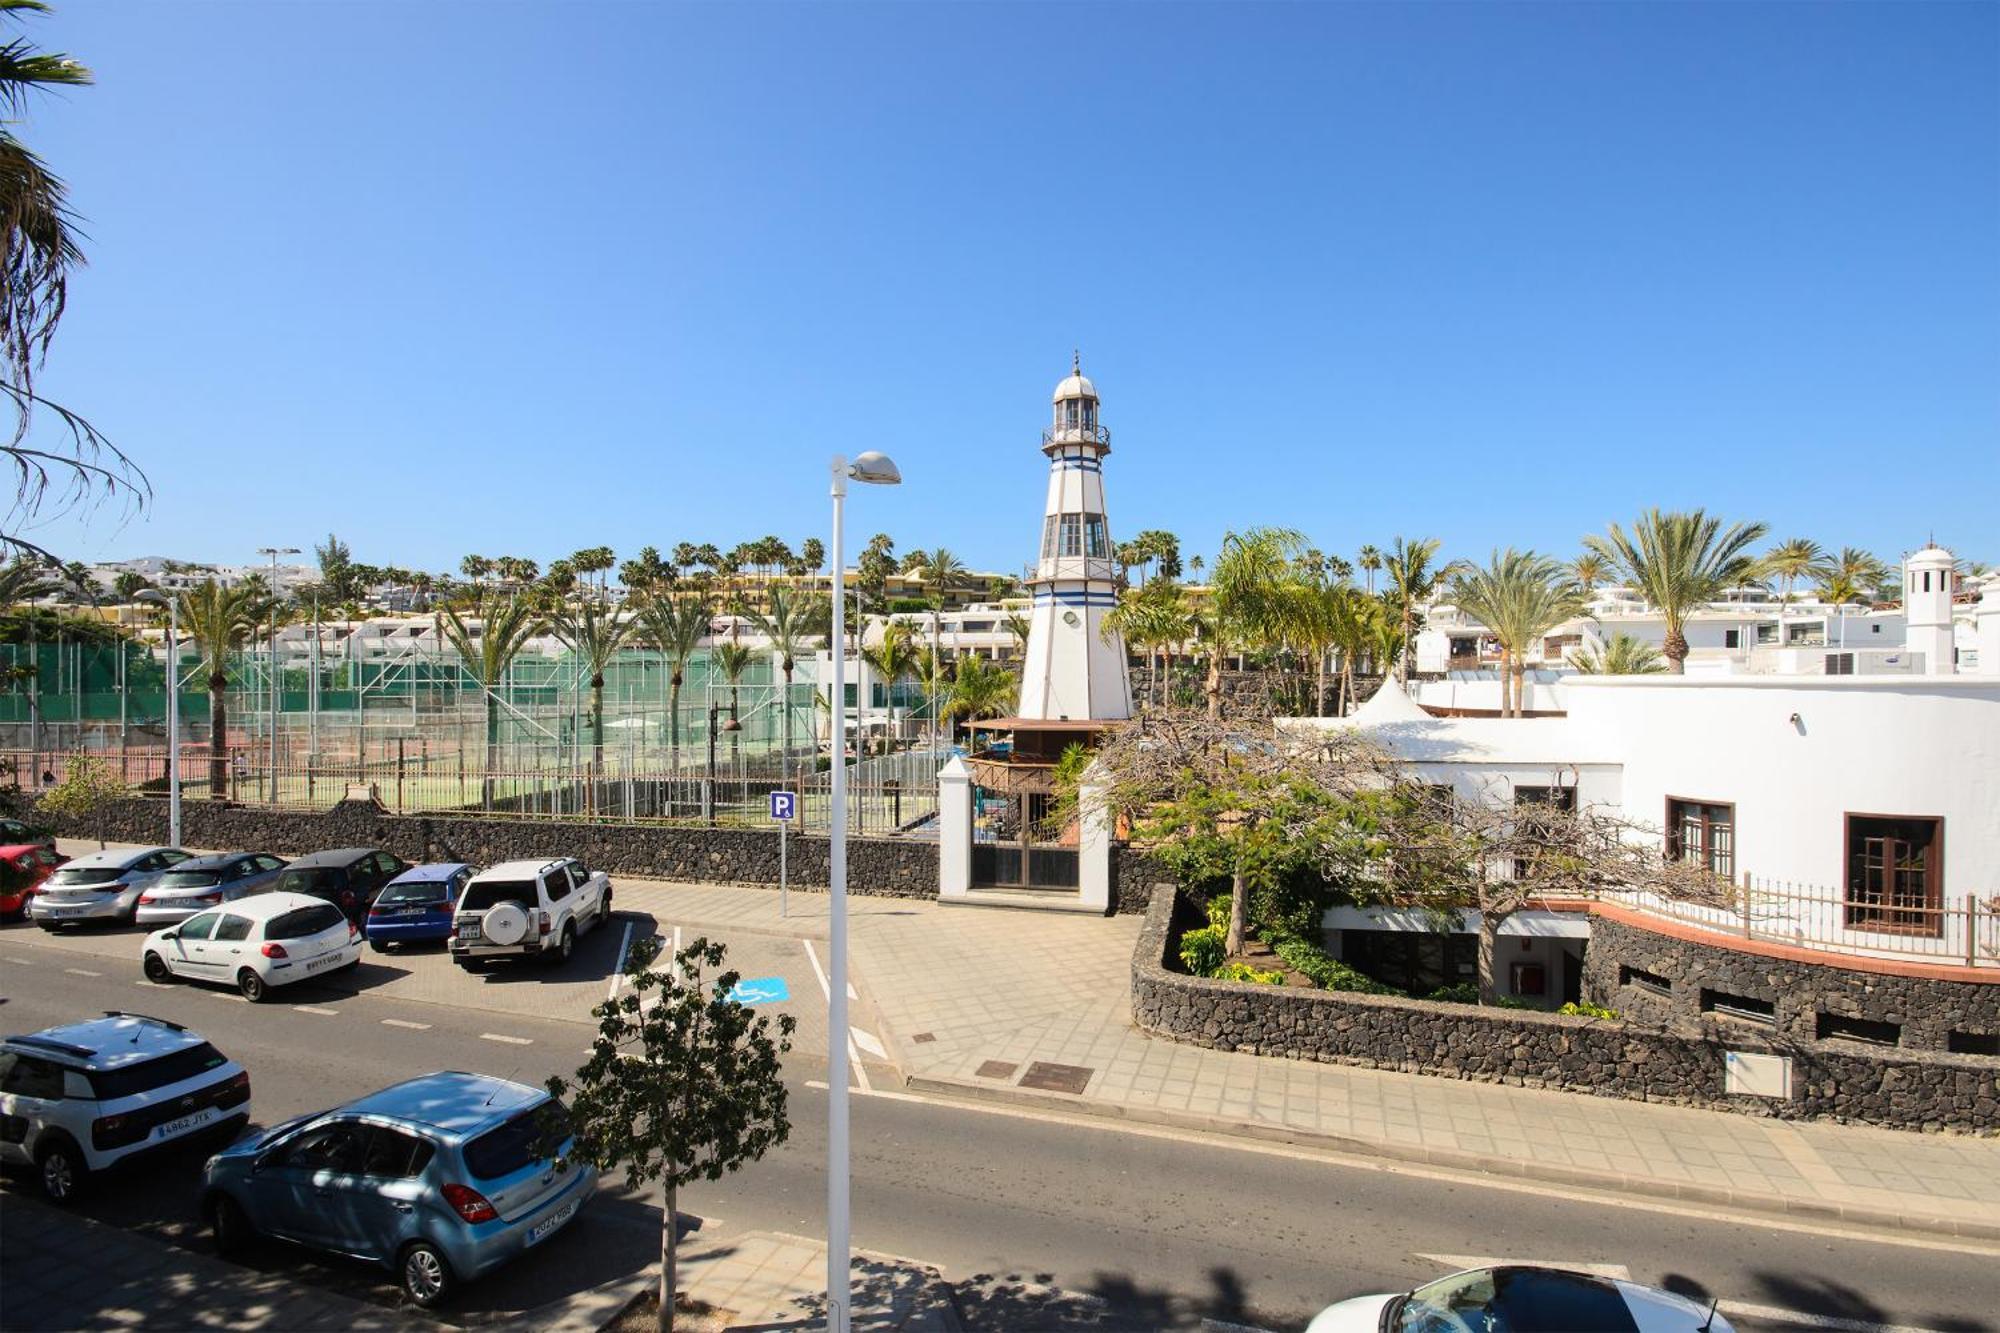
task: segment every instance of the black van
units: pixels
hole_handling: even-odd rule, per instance
[[[320,898],[338,906],[351,921],[360,922],[383,887],[409,866],[392,853],[373,848],[346,848],[311,853],[289,863],[273,885],[275,891],[301,893]]]

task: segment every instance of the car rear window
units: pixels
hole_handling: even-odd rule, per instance
[[[544,1101],[495,1128],[469,1141],[464,1148],[464,1158],[468,1170],[480,1180],[490,1180],[514,1173],[540,1160],[535,1149],[543,1133],[543,1115],[552,1114],[556,1131],[564,1140],[570,1135],[566,1109],[556,1102],[551,1113],[543,1110],[551,1104]]]
[[[280,892],[293,892],[316,896],[324,896],[337,893],[346,887],[345,871],[334,868],[287,869],[281,876],[276,887]]]
[[[339,909],[330,905],[294,909],[272,918],[266,926],[264,939],[280,941],[306,938],[345,922],[346,918]]]
[[[164,889],[185,889],[213,887],[220,882],[220,873],[214,870],[172,870],[162,875],[157,883],[157,887]]]
[[[226,1063],[226,1058],[211,1045],[205,1042],[155,1059],[114,1069],[87,1071],[85,1075],[96,1097],[101,1100],[111,1100],[136,1095],[197,1077]]]
[[[61,868],[52,873],[48,880],[50,886],[73,885],[89,885],[107,883],[117,880],[124,872],[116,868]]]
[[[502,881],[471,884],[465,891],[460,904],[462,910],[483,911],[505,901],[513,902],[526,907],[534,907],[539,899],[534,882]]]
[[[446,900],[446,885],[442,882],[418,882],[414,883],[392,885],[383,891],[378,900],[379,904],[416,903],[440,903]]]

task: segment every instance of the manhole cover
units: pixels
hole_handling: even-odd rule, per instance
[[[1094,1070],[1089,1068],[1044,1062],[1033,1062],[1020,1080],[1018,1086],[1039,1090],[1057,1091],[1074,1095],[1082,1095]]]
[[[981,1063],[976,1072],[981,1077],[1004,1080],[1010,1079],[1017,1068],[1016,1064],[994,1060],[989,1060]]]
[[[912,1042],[918,1044],[935,1042],[936,1039],[934,1033],[928,1032],[914,1034],[911,1038]]]

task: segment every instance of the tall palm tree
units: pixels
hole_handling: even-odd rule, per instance
[[[912,568],[922,568],[931,617],[932,671],[931,695],[934,701],[943,695],[944,681],[935,674],[941,662],[941,616],[948,589],[961,579],[966,568],[948,548],[941,546],[930,550],[919,549],[912,551],[906,563]],[[933,718],[938,717],[934,707]]]
[[[669,715],[670,765],[678,772],[680,738],[679,707],[687,666],[712,626],[713,606],[700,596],[678,599],[656,587],[637,600],[636,613],[640,630],[662,653],[669,668]]]
[[[883,631],[877,643],[871,647],[866,645],[860,650],[859,657],[885,686],[885,696],[893,691],[895,686],[915,671],[917,650],[912,633],[907,625],[894,621],[884,623]],[[865,728],[862,740],[865,751]]]
[[[1585,648],[1574,650],[1568,655],[1568,662],[1579,674],[1630,675],[1665,673],[1666,668],[1658,650],[1651,645],[1631,635],[1620,632],[1614,635],[1601,651]]]
[[[534,599],[525,594],[488,589],[483,589],[466,610],[447,604],[433,619],[438,633],[458,656],[463,667],[480,688],[485,704],[485,777],[482,784],[482,805],[490,810],[494,796],[494,771],[498,768],[500,709],[499,690],[513,662],[531,638],[543,630],[544,624]]]
[[[227,733],[228,655],[257,630],[270,605],[257,584],[224,589],[216,580],[210,579],[180,595],[178,613],[182,635],[195,647],[207,678],[210,700],[210,796],[221,800],[228,795],[229,762]]]
[[[23,603],[33,601],[60,590],[62,583],[48,566],[38,559],[17,556],[0,566],[0,610],[10,610]]]
[[[1377,626],[1386,616],[1384,605],[1376,598],[1344,583],[1329,600],[1326,610],[1333,646],[1340,656],[1341,670],[1337,696],[1337,712],[1344,716],[1355,704],[1355,673],[1357,663],[1372,650],[1377,641]]]
[[[1652,509],[1642,512],[1629,534],[1614,522],[1605,535],[1585,537],[1586,549],[1605,558],[1664,617],[1666,633],[1663,650],[1673,674],[1683,674],[1689,649],[1684,630],[1688,615],[1753,574],[1756,564],[1747,549],[1765,536],[1768,526],[1759,522],[1739,522],[1726,527],[1700,509],[1683,512]]]
[[[1761,569],[1781,581],[1781,608],[1790,604],[1795,586],[1802,580],[1814,579],[1829,571],[1830,563],[1822,549],[1810,539],[1799,537],[1781,542],[1765,553],[1757,563]]]
[[[1259,527],[1225,534],[1212,574],[1212,631],[1206,692],[1209,715],[1220,716],[1222,661],[1231,652],[1273,645],[1281,641],[1290,611],[1294,562],[1305,552],[1304,536],[1289,528]]]
[[[732,639],[716,645],[712,651],[712,660],[716,669],[721,672],[730,689],[730,717],[733,724],[740,724],[740,687],[742,678],[756,655],[751,649]],[[731,727],[731,759],[734,766],[740,756],[740,732],[735,725]]]
[[[549,616],[553,633],[575,654],[588,676],[590,695],[589,723],[592,736],[591,780],[588,786],[587,809],[594,809],[596,788],[603,774],[604,702],[605,674],[639,623],[634,618],[625,618],[603,597],[592,591],[572,603],[557,603]]]
[[[1586,551],[1573,559],[1568,566],[1568,570],[1584,597],[1588,599],[1598,585],[1605,581],[1610,572],[1608,563],[1601,555]]]
[[[968,721],[1003,716],[1018,697],[1019,681],[1008,669],[971,654],[958,662],[944,710],[946,717],[955,721],[962,718]]]
[[[1100,636],[1108,645],[1115,639],[1122,640],[1128,650],[1136,649],[1142,653],[1149,671],[1154,667],[1154,651],[1161,643],[1158,632],[1158,603],[1152,592],[1152,584],[1126,588],[1119,593],[1117,604],[1106,612],[1100,626]]]
[[[1031,623],[1028,617],[1014,611],[1007,614],[1000,623],[1014,637],[1017,656],[1024,654],[1031,629]]]
[[[1510,548],[1494,552],[1487,566],[1468,569],[1456,576],[1452,594],[1459,607],[1480,619],[1502,644],[1500,676],[1502,717],[1519,716],[1524,712],[1525,652],[1536,639],[1575,615],[1582,608],[1582,598],[1575,585],[1564,579],[1562,566],[1551,558]]]
[[[1293,586],[1293,604],[1288,619],[1292,641],[1311,656],[1314,666],[1315,691],[1314,716],[1324,715],[1326,710],[1326,681],[1328,658],[1339,645],[1345,630],[1343,622],[1353,589],[1344,579],[1331,577],[1325,566],[1304,572]]]
[[[770,588],[768,611],[751,611],[750,621],[768,641],[770,650],[777,659],[783,676],[784,690],[781,700],[783,735],[782,771],[788,778],[792,743],[791,716],[791,689],[797,657],[812,650],[814,639],[826,632],[830,616],[830,606],[811,594],[780,586]]]
[[[1408,669],[1408,648],[1416,627],[1414,623],[1416,607],[1435,593],[1448,571],[1433,564],[1441,543],[1435,539],[1408,541],[1398,535],[1385,559],[1385,569],[1388,577],[1385,594],[1393,600],[1399,611],[1399,631],[1397,638],[1401,655],[1397,666],[1399,683],[1407,687]]]
[[[1384,567],[1383,553],[1374,544],[1363,544],[1359,549],[1357,563],[1366,576],[1366,584],[1368,595],[1373,596],[1375,592],[1375,574]]]
[[[1863,549],[1849,546],[1827,560],[1825,575],[1828,585],[1837,577],[1856,590],[1855,594],[1844,600],[1866,600],[1870,591],[1888,577],[1889,567],[1875,555]]]

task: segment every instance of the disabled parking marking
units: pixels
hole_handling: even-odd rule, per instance
[[[747,1008],[762,1004],[787,1002],[790,998],[787,982],[782,976],[740,980],[729,992],[728,999]]]

